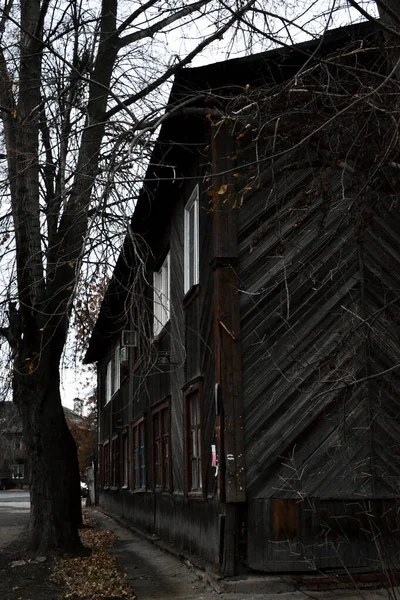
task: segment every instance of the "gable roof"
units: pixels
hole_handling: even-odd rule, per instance
[[[211,91],[226,89],[233,95],[236,89],[241,91],[248,84],[254,87],[267,83],[272,85],[281,83],[295,75],[308,59],[315,61],[356,40],[364,40],[371,35],[376,35],[377,27],[368,21],[325,32],[321,38],[311,40],[292,46],[285,46],[257,54],[192,68],[184,68],[176,74],[169,98],[169,107],[178,106],[181,101],[193,96],[194,102],[191,106],[205,107],[212,98]],[[176,119],[168,119],[163,124],[155,144],[131,222],[132,230],[139,233],[147,232],[149,222],[156,211],[158,221],[163,222],[168,209],[167,199],[173,195],[167,193],[173,181],[177,181],[184,172],[183,165],[187,160],[188,152],[185,146],[193,137],[193,123],[200,122],[199,118],[192,117],[188,127],[188,117],[181,116],[185,126],[179,126]],[[133,257],[130,238],[126,237],[91,336],[84,362],[89,363],[99,360],[107,347],[107,339],[122,327],[122,323],[115,323],[115,315],[122,315],[127,294],[130,266],[133,262]],[[174,174],[167,164],[176,166]],[[201,123],[205,122],[202,116]]]

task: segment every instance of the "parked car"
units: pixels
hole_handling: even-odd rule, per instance
[[[15,482],[10,478],[6,477],[1,477],[0,480],[0,490],[2,490],[2,491],[15,488],[16,486]]]

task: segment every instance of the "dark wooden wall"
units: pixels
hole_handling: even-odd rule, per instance
[[[329,168],[315,169],[279,170],[284,164],[275,166],[275,180],[267,173],[262,188],[246,200],[238,211],[240,256],[239,270],[241,311],[241,338],[244,392],[247,488],[249,496],[249,564],[255,568],[288,570],[297,567],[296,543],[303,543],[302,528],[297,528],[291,551],[279,555],[279,545],[273,543],[273,521],[284,517],[285,505],[273,504],[273,499],[300,501],[317,498],[337,519],[351,501],[397,497],[400,472],[400,381],[399,311],[400,267],[399,241],[400,211],[391,194],[380,193],[358,200],[355,180],[346,173]],[[340,546],[340,560],[351,555],[355,566],[361,566],[354,538]],[[305,512],[293,506],[286,516],[287,521],[306,520]]]
[[[142,348],[144,356],[141,364],[135,368],[131,359],[129,377],[109,404],[102,408],[100,415],[102,441],[113,434],[117,427],[130,425],[139,417],[144,416],[146,424],[147,491],[111,490],[100,490],[99,501],[101,506],[128,519],[134,526],[173,542],[177,547],[201,556],[214,563],[219,561],[220,526],[219,505],[215,467],[211,467],[211,446],[216,440],[215,422],[216,418],[214,393],[215,377],[214,306],[214,274],[211,265],[213,255],[212,234],[212,215],[209,210],[209,201],[201,175],[205,172],[197,152],[192,152],[192,161],[186,173],[187,179],[184,183],[172,182],[162,201],[170,207],[163,206],[160,218],[155,213],[147,225],[146,237],[150,250],[145,278],[152,283],[152,269],[158,269],[169,249],[170,252],[171,314],[170,321],[154,345],[151,341],[152,332],[144,332]],[[183,389],[189,382],[198,378],[202,380],[204,428],[204,470],[206,474],[206,487],[203,499],[190,498],[185,488],[184,423]],[[152,407],[167,397],[171,400],[172,493],[155,493],[153,477]],[[184,232],[184,207],[196,184],[200,184],[200,283],[184,298],[183,236]],[[130,322],[129,327],[135,330],[138,326],[135,306],[138,299],[133,289],[132,304],[125,303]],[[157,364],[157,351],[168,353],[169,363],[162,365]],[[145,293],[150,309],[152,300],[152,288],[148,285]],[[105,355],[99,366],[100,378],[104,383]],[[100,381],[100,395],[104,392]]]

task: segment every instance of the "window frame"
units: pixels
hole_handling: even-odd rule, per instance
[[[112,395],[111,391],[112,387],[112,362],[111,358],[106,362],[105,375],[105,405],[107,405],[111,400]]]
[[[158,271],[153,271],[153,332],[154,338],[158,336],[164,328],[170,319],[170,251],[168,251]]]
[[[128,427],[125,427],[121,434],[121,461],[120,466],[121,470],[120,473],[120,477],[121,489],[129,489],[129,432]]]
[[[106,362],[104,378],[105,376],[105,400],[104,405],[108,404],[120,389],[121,383],[121,348],[120,341],[118,340],[112,344],[111,354],[109,358]]]
[[[171,443],[171,398],[169,397],[152,407],[152,433],[153,455],[153,462],[152,466],[153,474],[153,488],[155,492],[170,493],[172,489],[172,466]],[[157,451],[157,439],[159,439],[160,455],[159,463],[160,481],[157,477],[157,467],[156,463]],[[156,430],[155,423],[159,419],[159,438],[156,438]],[[165,443],[166,439],[168,446],[168,454],[166,458],[165,454]],[[164,417],[165,411],[167,414],[167,424],[165,424]]]
[[[25,478],[25,465],[21,463],[16,463],[12,465],[12,479],[15,480],[21,480]],[[18,476],[16,476],[16,472],[18,472]]]
[[[119,340],[114,343],[113,347],[112,360],[112,379],[111,394],[111,398],[118,392],[120,388],[121,378],[120,374],[121,368],[121,359],[120,357],[121,353],[120,344]]]
[[[199,273],[200,269],[199,260],[200,253],[199,242],[199,185],[197,184],[191,194],[189,199],[184,208],[184,294],[186,295],[193,287],[199,283]],[[191,249],[190,230],[190,214],[193,209],[193,217],[194,221],[193,226],[193,260],[191,260],[190,249]]]
[[[144,414],[133,422],[131,426],[132,443],[131,446],[131,455],[132,459],[131,464],[131,480],[130,489],[134,492],[142,492],[147,490],[147,467],[146,444],[146,429],[145,425],[146,423]],[[137,461],[136,456],[136,442],[137,438],[139,442],[138,448],[139,466],[139,485],[137,485],[136,468]],[[138,432],[138,436],[135,435],[136,429]],[[140,433],[142,430],[142,436]]]
[[[206,469],[204,435],[204,401],[203,382],[202,378],[196,378],[190,382],[183,388],[184,416],[184,434],[185,466],[185,490],[189,498],[206,499]],[[193,458],[192,454],[193,448],[192,437],[190,404],[191,400],[194,395],[198,395],[198,407],[199,423],[197,429],[197,442],[200,442],[200,449],[197,455],[197,471],[200,478],[201,486],[193,487]]]
[[[120,443],[119,434],[117,433],[111,438],[110,451],[110,487],[114,489],[118,489],[120,480],[119,476],[120,470],[119,460],[120,462],[120,449],[119,447]]]
[[[110,440],[108,439],[103,442],[102,447],[102,485],[103,489],[108,489],[110,486]]]

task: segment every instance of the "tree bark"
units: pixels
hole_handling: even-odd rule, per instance
[[[59,387],[60,381],[58,361],[51,357],[51,343],[48,348],[41,352],[39,361],[29,375],[16,368],[14,374],[14,400],[18,405],[22,419],[24,440],[29,461],[31,502],[30,545],[32,549],[44,553],[51,549],[70,550],[81,546],[77,528],[82,525],[79,472],[76,445],[66,423],[62,407]]]

